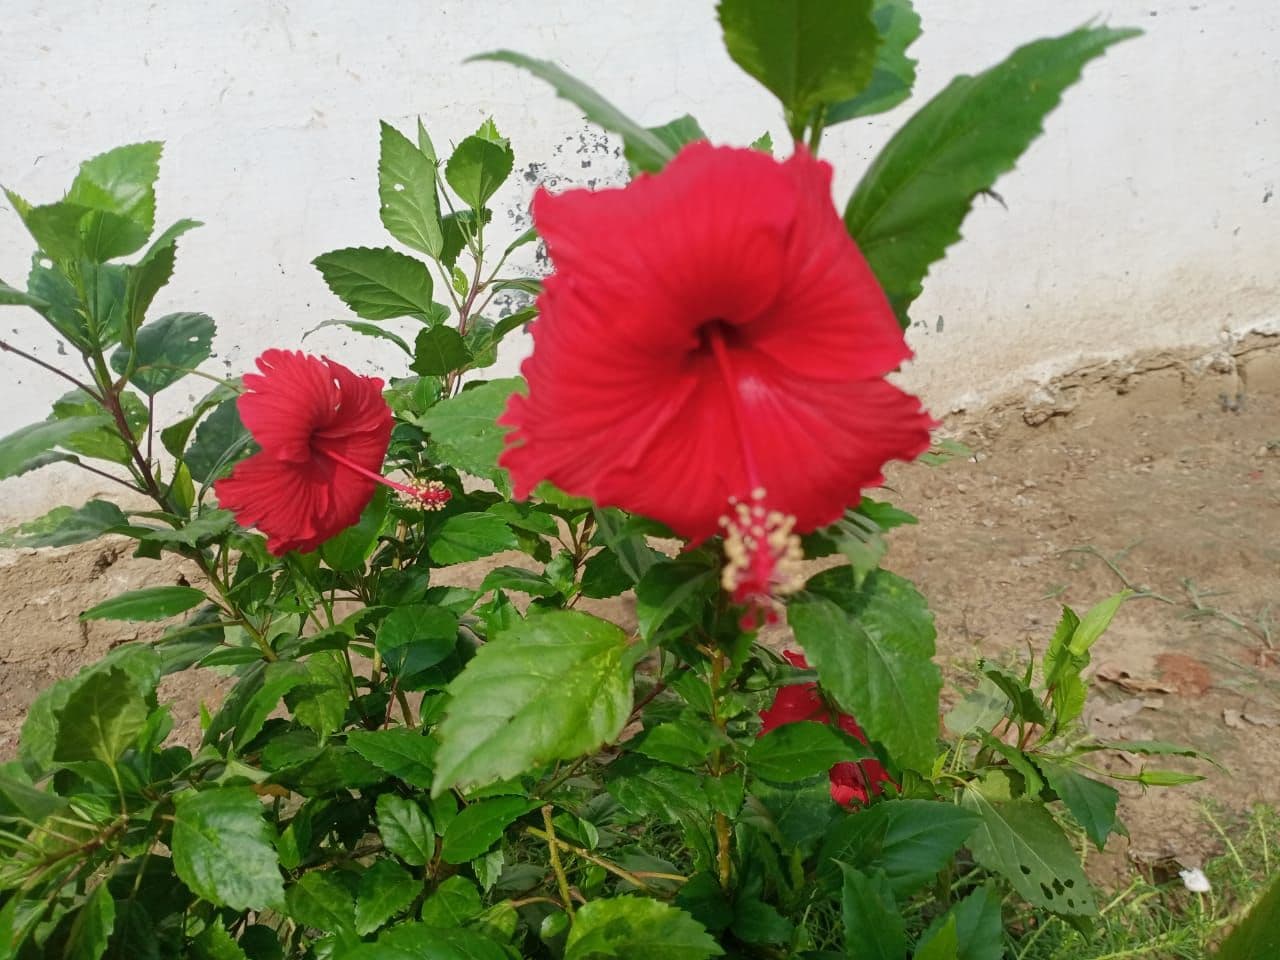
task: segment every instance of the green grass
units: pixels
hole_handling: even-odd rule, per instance
[[[1104,905],[1093,932],[1086,936],[1054,917],[1013,939],[1007,955],[1015,960],[1204,960],[1229,927],[1239,920],[1280,869],[1280,810],[1259,805],[1247,816],[1228,821],[1206,808],[1204,829],[1217,833],[1225,852],[1203,868],[1213,889],[1207,894],[1188,893],[1178,876],[1166,883],[1154,884],[1139,876]]]

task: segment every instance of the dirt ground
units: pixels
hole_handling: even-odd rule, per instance
[[[1258,338],[1211,355],[1156,356],[1079,371],[1027,397],[952,416],[944,428],[973,452],[940,466],[908,465],[891,470],[885,498],[918,515],[921,524],[892,532],[888,566],[916,581],[937,612],[941,661],[954,679],[971,670],[977,658],[1015,661],[1030,646],[1042,651],[1065,602],[1080,611],[1126,585],[1138,591],[1094,650],[1095,694],[1086,720],[1098,736],[1180,741],[1205,751],[1225,765],[1226,773],[1192,762],[1182,767],[1211,775],[1206,782],[1171,791],[1124,785],[1121,813],[1132,834],[1131,841],[1116,840],[1090,867],[1102,881],[1117,879],[1126,859],[1140,864],[1198,865],[1219,843],[1200,810],[1206,799],[1238,811],[1257,801],[1280,802],[1280,341]],[[126,641],[157,636],[156,624],[78,623],[80,611],[125,589],[173,582],[192,571],[131,558],[121,540],[56,550],[0,552],[0,760],[12,757],[25,711],[39,689]],[[206,670],[167,677],[161,696],[172,702],[179,741],[197,740],[199,704],[219,702],[226,681]],[[453,582],[479,582],[483,569],[450,570]],[[625,601],[605,608],[621,620],[631,616]],[[1114,757],[1117,772],[1138,772],[1128,760]]]

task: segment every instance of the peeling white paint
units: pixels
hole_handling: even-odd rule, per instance
[[[297,345],[304,331],[344,312],[309,262],[331,248],[389,243],[377,220],[375,175],[379,118],[407,127],[419,113],[442,148],[492,114],[517,151],[517,173],[496,200],[495,228],[513,237],[527,222],[525,207],[534,182],[600,185],[618,180],[625,168],[610,144],[540,83],[505,65],[460,63],[472,53],[503,46],[559,61],[648,125],[691,111],[717,141],[747,143],[768,127],[780,143],[785,131],[768,97],[731,64],[720,45],[712,1],[476,0],[410,4],[396,0],[118,4],[97,0],[7,0],[0,40],[0,181],[32,199],[51,200],[68,184],[79,161],[117,144],[150,138],[165,139],[158,220],[195,216],[207,224],[182,241],[176,278],[154,308],[207,310],[220,324],[214,368],[239,373],[266,345]],[[1144,350],[1217,343],[1220,335],[1280,326],[1280,7],[1270,0],[1207,3],[1163,0],[916,0],[925,23],[917,104],[956,74],[985,68],[1028,39],[1071,29],[1091,17],[1148,31],[1091,66],[1019,168],[996,187],[1005,203],[981,201],[965,227],[966,240],[930,278],[910,335],[919,359],[905,376],[939,412],[1053,375],[1087,360]],[[840,200],[907,110],[830,130],[823,151],[837,165]],[[58,386],[4,354],[0,434],[43,416]],[[0,518],[24,514],[95,491],[77,476],[46,471],[42,480],[0,483]],[[398,371],[394,348],[328,328],[305,342],[365,370]],[[15,215],[0,215],[0,278],[21,283],[31,246]],[[60,360],[57,343],[19,308],[2,308],[0,330],[46,359]],[[162,394],[162,418],[204,385]],[[520,339],[504,354],[503,369],[513,371],[526,344]]]

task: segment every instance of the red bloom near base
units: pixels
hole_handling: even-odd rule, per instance
[[[859,761],[838,763],[830,769],[831,795],[835,801],[846,808],[867,804],[872,796],[881,794],[884,784],[896,785],[881,763],[873,758]],[[811,681],[786,686],[779,689],[770,708],[760,713],[763,724],[761,736],[782,725],[804,721],[831,723],[831,716],[819,693],[817,684]],[[837,713],[835,721],[840,728],[866,745],[868,739],[852,716]],[[790,651],[783,651],[783,657],[796,668],[807,669],[808,665],[804,655]]]
[[[391,438],[392,414],[382,395],[382,379],[358,375],[339,363],[292,351],[266,350],[256,361],[260,373],[244,375],[245,392],[236,403],[241,419],[262,450],[236,465],[231,475],[213,484],[221,507],[233,511],[241,526],[258,528],[268,535],[268,551],[279,556],[290,550],[310,551],[358,521],[379,483],[388,485],[426,509],[441,509],[450,494],[439,482],[408,485],[391,482],[379,474]]]
[[[534,350],[523,366],[529,394],[513,396],[500,422],[512,426],[501,462],[510,470],[517,496],[524,497],[544,478],[570,493],[655,518],[695,543],[723,530],[726,541],[725,587],[750,609],[797,588],[798,535],[832,523],[869,487],[880,484],[885,461],[913,458],[928,448],[931,422],[918,400],[883,379],[911,355],[892,310],[831,202],[831,168],[801,147],[784,163],[756,150],[689,145],[658,175],[640,175],[624,189],[537,194],[531,209],[555,267],[538,302],[539,317],[531,326]]]

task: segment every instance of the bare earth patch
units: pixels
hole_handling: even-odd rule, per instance
[[[1093,857],[1092,870],[1102,880],[1114,879],[1124,857],[1151,869],[1165,863],[1195,865],[1218,846],[1198,807],[1208,797],[1237,810],[1257,801],[1280,802],[1280,389],[1280,345],[1262,338],[1198,360],[1166,356],[1082,371],[1021,400],[950,418],[946,427],[975,453],[934,468],[914,464],[890,471],[888,499],[919,516],[921,525],[893,531],[888,566],[916,581],[937,612],[940,660],[961,680],[979,656],[994,660],[1024,657],[1028,643],[1042,651],[1064,602],[1080,610],[1127,585],[1138,592],[1094,651],[1095,699],[1086,718],[1098,736],[1180,741],[1209,753],[1226,767],[1226,773],[1192,763],[1183,767],[1211,775],[1204,783],[1174,790],[1123,789],[1122,815],[1132,832],[1132,841],[1113,840],[1105,857]],[[164,625],[77,621],[81,610],[127,589],[196,579],[192,569],[131,558],[124,540],[105,541],[61,550],[0,552],[0,758],[12,758],[26,709],[41,688],[91,662],[119,643],[157,637]],[[172,703],[178,741],[198,741],[199,704],[218,705],[228,681],[210,671],[191,671],[165,679],[160,696]],[[506,556],[451,571],[450,582],[477,584],[486,568],[520,560]],[[633,624],[629,600],[587,607]],[[1134,774],[1140,759],[1115,754],[1100,762]]]

